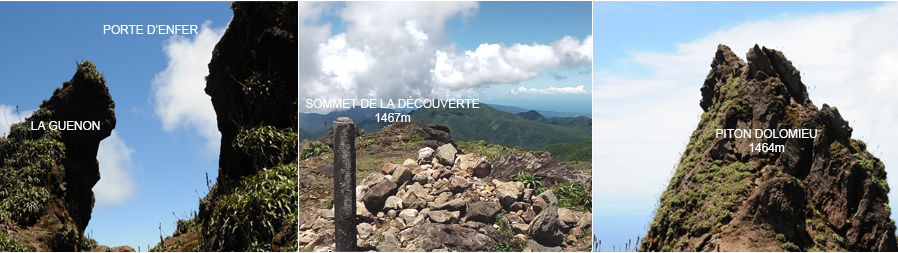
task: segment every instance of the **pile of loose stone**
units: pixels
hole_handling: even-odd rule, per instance
[[[504,182],[496,179],[488,180],[492,166],[486,159],[476,154],[460,154],[452,144],[447,144],[435,149],[428,147],[419,149],[416,160],[408,159],[401,164],[385,163],[379,173],[372,173],[356,187],[359,248],[369,250],[388,251],[494,251],[497,242],[512,240],[500,231],[502,225],[510,229],[516,239],[526,243],[525,251],[559,251],[574,244],[583,230],[591,229],[591,213],[574,211],[557,207],[557,198],[550,190],[534,196],[534,190],[525,188],[522,182]],[[333,250],[333,245],[319,245],[333,238],[333,210],[322,209],[316,213],[314,219],[300,226],[299,237],[301,248],[318,251]]]

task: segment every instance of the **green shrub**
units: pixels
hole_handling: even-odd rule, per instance
[[[244,115],[241,118],[243,124],[250,125],[250,122],[259,122],[256,115],[263,115],[270,114],[277,105],[281,105],[283,101],[289,99],[291,94],[287,90],[287,84],[279,79],[279,76],[275,73],[262,73],[255,70],[251,70],[251,74],[241,82],[236,80],[241,85],[241,89],[244,95],[244,103],[243,111],[236,112]]]
[[[511,241],[497,241],[495,245],[495,250],[498,252],[521,252],[526,246],[526,244],[521,241],[520,240],[520,239],[515,238]]]
[[[590,193],[586,186],[581,183],[572,182],[568,182],[559,185],[553,189],[553,193],[558,196],[559,206],[563,207],[567,207],[573,210],[582,211],[591,211],[591,200]]]
[[[424,139],[416,134],[411,134],[409,138],[411,143],[418,143],[423,141]]]
[[[38,132],[27,130],[24,123],[12,125],[9,138],[0,137],[0,218],[10,219],[21,225],[31,225],[44,213],[49,196],[49,192],[45,187],[50,169],[55,166],[63,160],[65,147],[59,140],[61,135],[59,131],[51,130]],[[47,113],[45,108],[40,110],[42,114]],[[40,136],[31,136],[36,134]]]
[[[238,133],[233,142],[232,146],[236,149],[253,158],[255,165],[259,167],[268,167],[295,160],[296,156],[297,134],[291,129],[281,130],[272,126],[261,126],[248,129],[243,129]]]
[[[819,234],[813,238],[818,243],[825,245],[826,241],[825,235]]]
[[[832,236],[833,239],[840,245],[844,247],[845,245],[845,239],[836,233],[833,233]]]
[[[270,242],[277,233],[286,226],[294,226],[298,222],[296,209],[298,180],[297,175],[297,165],[289,164],[264,169],[254,175],[245,177],[232,193],[218,197],[212,201],[210,220],[202,221],[210,223],[200,227],[210,228],[208,232],[204,232],[204,241],[208,241],[207,238],[218,238],[218,243],[230,244],[228,248],[243,250],[255,250],[271,246],[257,243],[261,242]]]
[[[80,241],[78,239],[78,234],[77,230],[73,225],[69,224],[70,225],[64,225],[56,230],[51,242],[50,245],[53,251],[74,251],[76,245],[80,245]]]
[[[0,251],[5,252],[17,252],[30,251],[25,245],[10,237],[6,234],[4,232],[0,232]]]
[[[826,227],[826,225],[822,222],[818,222],[814,224],[814,228],[819,231],[825,231]]]
[[[97,241],[90,236],[89,234],[85,233],[85,236],[82,238],[81,243],[81,251],[89,251],[98,245]]]
[[[320,155],[324,153],[330,152],[331,150],[329,146],[321,142],[317,141],[311,141],[308,145],[302,149],[299,160],[303,160]]]
[[[379,142],[377,140],[369,139],[371,140],[366,140],[363,144],[363,148],[367,148],[367,147],[379,145]]]
[[[795,252],[800,251],[800,248],[795,244],[791,242],[785,242],[787,243],[783,243],[781,247],[785,250],[791,252]]]
[[[520,252],[526,247],[526,243],[519,239],[514,237],[515,233],[512,231],[511,226],[506,218],[507,213],[504,209],[498,214],[496,216],[496,224],[500,233],[502,238],[497,240],[495,244],[495,250],[499,252]]]
[[[778,233],[775,236],[775,238],[779,241],[783,243],[787,242],[787,240],[784,234]]]
[[[523,183],[526,188],[535,189],[541,186],[542,184],[542,179],[540,176],[526,172],[527,171],[519,171],[516,176],[512,177],[511,179],[515,181]]]

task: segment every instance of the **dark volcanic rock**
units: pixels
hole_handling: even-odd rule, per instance
[[[454,200],[447,201],[447,202],[435,207],[434,210],[441,210],[456,211],[460,211],[464,212],[465,210],[466,204],[464,200],[460,199],[452,199]]]
[[[561,252],[562,250],[563,249],[559,246],[551,247],[544,246],[533,240],[528,240],[527,242],[527,246],[530,247],[533,252]]]
[[[62,131],[61,136],[66,148],[66,161],[62,162],[65,167],[65,185],[67,206],[76,207],[68,211],[76,223],[79,229],[79,233],[83,233],[90,219],[94,201],[92,189],[100,178],[99,167],[96,157],[100,142],[110,135],[116,124],[114,110],[115,104],[108,92],[105,79],[91,62],[86,61],[78,64],[78,70],[70,81],[63,83],[62,89],[56,90],[51,98],[44,103],[41,107],[48,109],[52,114],[36,115],[25,121],[100,121],[100,131]]]
[[[361,199],[365,205],[367,209],[372,213],[377,213],[382,209],[387,198],[396,193],[398,185],[390,180],[383,180],[371,187],[365,195]]]
[[[217,116],[218,128],[222,135],[219,164],[220,172],[217,180],[238,180],[242,177],[254,173],[251,158],[235,149],[231,144],[241,129],[262,124],[279,128],[288,128],[297,129],[298,64],[297,60],[298,48],[296,33],[298,29],[297,6],[295,2],[271,2],[261,3],[235,2],[232,6],[234,16],[227,30],[213,50],[205,92],[210,96]],[[259,92],[266,92],[264,97]]]
[[[887,205],[889,188],[883,163],[867,151],[864,142],[851,139],[852,130],[836,108],[825,104],[819,110],[811,101],[798,71],[781,52],[755,45],[746,55],[747,62],[743,62],[726,46],[720,44],[711,64],[711,69],[701,89],[702,97],[700,105],[704,113],[661,200],[656,215],[639,250],[646,251],[762,251],[821,250],[847,251],[897,251],[894,222],[889,218],[891,211]],[[810,129],[818,132],[810,138],[772,138],[768,139],[715,137],[715,129]],[[782,146],[782,151],[758,152],[751,147],[759,142]]]
[[[536,210],[538,205],[542,205],[538,214],[530,223],[530,229],[529,233],[532,239],[545,246],[553,247],[554,246],[560,246],[564,239],[564,235],[558,222],[559,218],[557,203],[557,198],[552,191],[546,191],[536,197],[538,201],[534,201],[534,210]],[[537,204],[537,202],[541,203],[543,204]]]
[[[455,251],[494,251],[496,241],[490,236],[480,233],[476,230],[471,228],[463,227],[457,224],[448,224],[427,223],[404,230],[400,233],[403,242],[408,248],[408,245],[414,245],[420,250],[446,248]]]
[[[318,173],[330,178],[333,178],[334,174],[334,169],[333,165],[329,164],[325,164],[318,166],[315,171]]]
[[[218,200],[233,193],[246,176],[256,175],[265,168],[271,168],[278,164],[288,165],[294,159],[284,146],[268,142],[288,140],[289,137],[270,137],[266,143],[269,147],[263,152],[249,151],[239,142],[237,138],[251,132],[271,136],[271,132],[289,133],[297,130],[298,66],[297,58],[298,6],[297,2],[234,2],[230,5],[234,15],[226,30],[212,52],[205,90],[210,97],[217,119],[217,127],[221,134],[219,168],[216,184],[200,205],[197,217],[203,251],[246,251],[253,245],[266,245],[259,247],[268,250],[276,250],[282,247],[283,238],[296,238],[294,229],[290,227],[287,216],[272,218],[265,216],[257,216],[243,220],[241,224],[254,220],[265,219],[268,227],[264,229],[242,225],[239,229],[222,227],[234,222],[232,218],[216,213],[216,209],[223,210],[230,208]],[[258,207],[244,207],[243,210],[252,210]],[[229,229],[236,232],[220,232]]]
[[[499,203],[493,202],[475,202],[467,205],[466,214],[466,221],[475,221],[483,223],[491,223],[495,221],[495,217],[502,209]]]
[[[539,151],[532,151],[527,153],[517,154],[507,154],[500,157],[497,161],[492,164],[491,177],[506,181],[510,181],[519,171],[523,171],[543,177],[543,186],[553,186],[562,182],[579,182],[585,185],[591,185],[591,175],[575,169],[560,162],[553,158],[550,153]]]
[[[449,128],[443,125],[413,121],[408,122],[400,122],[394,123],[383,129],[374,136],[380,145],[390,145],[395,142],[408,142],[412,139],[412,135],[422,139],[418,146],[436,149],[441,145],[446,144],[455,144],[455,141],[451,137]],[[321,142],[333,147],[333,134],[330,130],[326,135],[317,140]]]
[[[92,189],[100,178],[98,162],[96,158],[100,142],[110,135],[116,124],[113,101],[106,85],[106,80],[91,61],[79,62],[74,76],[54,91],[50,98],[42,103],[39,109],[23,122],[11,126],[8,138],[0,142],[0,184],[5,193],[0,198],[5,203],[11,200],[16,205],[1,207],[12,213],[11,217],[0,217],[0,227],[5,227],[7,218],[22,226],[4,229],[3,233],[16,234],[19,229],[27,229],[28,239],[26,245],[32,251],[75,251],[82,250],[76,239],[81,238],[90,219],[94,201]],[[99,123],[99,129],[83,130],[31,130],[32,124],[37,127],[42,123],[48,126],[53,121],[60,123],[70,121],[82,122],[87,121]],[[65,235],[65,240],[59,239],[57,235]],[[19,181],[23,176],[29,180]],[[22,198],[22,193],[29,197]]]

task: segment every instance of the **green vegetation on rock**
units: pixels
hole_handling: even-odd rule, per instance
[[[507,211],[503,210],[498,214],[496,216],[496,224],[501,235],[501,238],[498,239],[495,244],[495,250],[498,252],[521,252],[526,246],[526,242],[520,239],[515,237],[515,234],[512,230],[511,225],[506,218],[507,214]]]
[[[565,182],[554,187],[552,191],[558,198],[558,203],[559,207],[567,207],[573,210],[580,211],[591,211],[592,204],[591,201],[591,193],[584,184],[577,182]]]
[[[516,176],[511,179],[514,181],[520,182],[524,184],[524,187],[532,189],[536,189],[542,185],[542,178],[536,175],[529,173],[525,171],[519,171]]]
[[[519,153],[523,153],[527,151],[526,149],[520,147],[495,144],[489,144],[485,141],[481,140],[475,141],[457,141],[458,146],[463,152],[468,153],[474,153],[484,157],[489,161],[494,161],[502,155],[506,154]]]
[[[220,237],[222,241],[236,245],[243,245],[247,251],[262,251],[269,250],[271,243],[280,232],[288,226],[294,226],[298,223],[296,208],[298,182],[296,177],[297,173],[295,164],[286,164],[264,169],[257,174],[244,178],[232,193],[220,196],[212,200],[208,207],[212,209],[210,220],[201,221],[206,223],[204,227],[210,229],[209,235]],[[284,238],[291,246],[280,249],[287,251],[296,251],[296,235],[294,231],[292,238]]]
[[[591,140],[582,141],[573,143],[560,143],[549,145],[542,149],[549,152],[553,155],[552,156],[561,161],[591,161],[592,155],[592,144]]]
[[[52,167],[58,165],[64,157],[65,146],[60,142],[60,132],[55,130],[48,130],[37,136],[32,136],[35,132],[28,130],[24,123],[13,124],[8,138],[0,137],[0,219],[10,219],[20,225],[31,225],[43,214],[49,197],[49,193],[46,187],[48,175]],[[34,113],[39,114],[47,113],[43,108]]]
[[[6,234],[4,232],[0,232],[0,251],[5,252],[19,252],[28,251],[28,249],[20,242],[10,237]]]
[[[323,143],[318,141],[311,141],[307,146],[303,148],[299,157],[300,160],[303,160],[323,154],[331,151],[330,147]]]
[[[281,131],[272,126],[260,126],[254,128],[242,130],[234,139],[233,147],[247,155],[254,158],[255,166],[262,167],[269,167],[285,161],[289,162],[292,159],[296,157],[297,146],[297,133],[291,129]]]
[[[185,222],[184,227],[199,226],[201,233],[199,245],[212,246],[216,248],[239,249],[249,251],[268,251],[274,249],[296,251],[296,240],[295,225],[298,221],[297,216],[297,193],[298,185],[296,159],[297,141],[295,132],[292,128],[281,129],[271,126],[259,126],[241,131],[234,140],[233,147],[251,157],[253,167],[258,168],[254,174],[248,175],[229,185],[228,189],[217,183],[207,197],[201,200],[200,206],[206,215]],[[186,233],[192,229],[187,228],[179,233]],[[164,251],[167,246],[160,243]]]

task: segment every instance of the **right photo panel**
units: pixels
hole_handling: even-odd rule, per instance
[[[594,158],[594,219],[593,251],[729,251],[752,252],[816,251],[897,251],[895,216],[890,207],[890,185],[897,183],[889,175],[898,159],[898,98],[898,2],[593,2],[594,61],[593,66]]]

